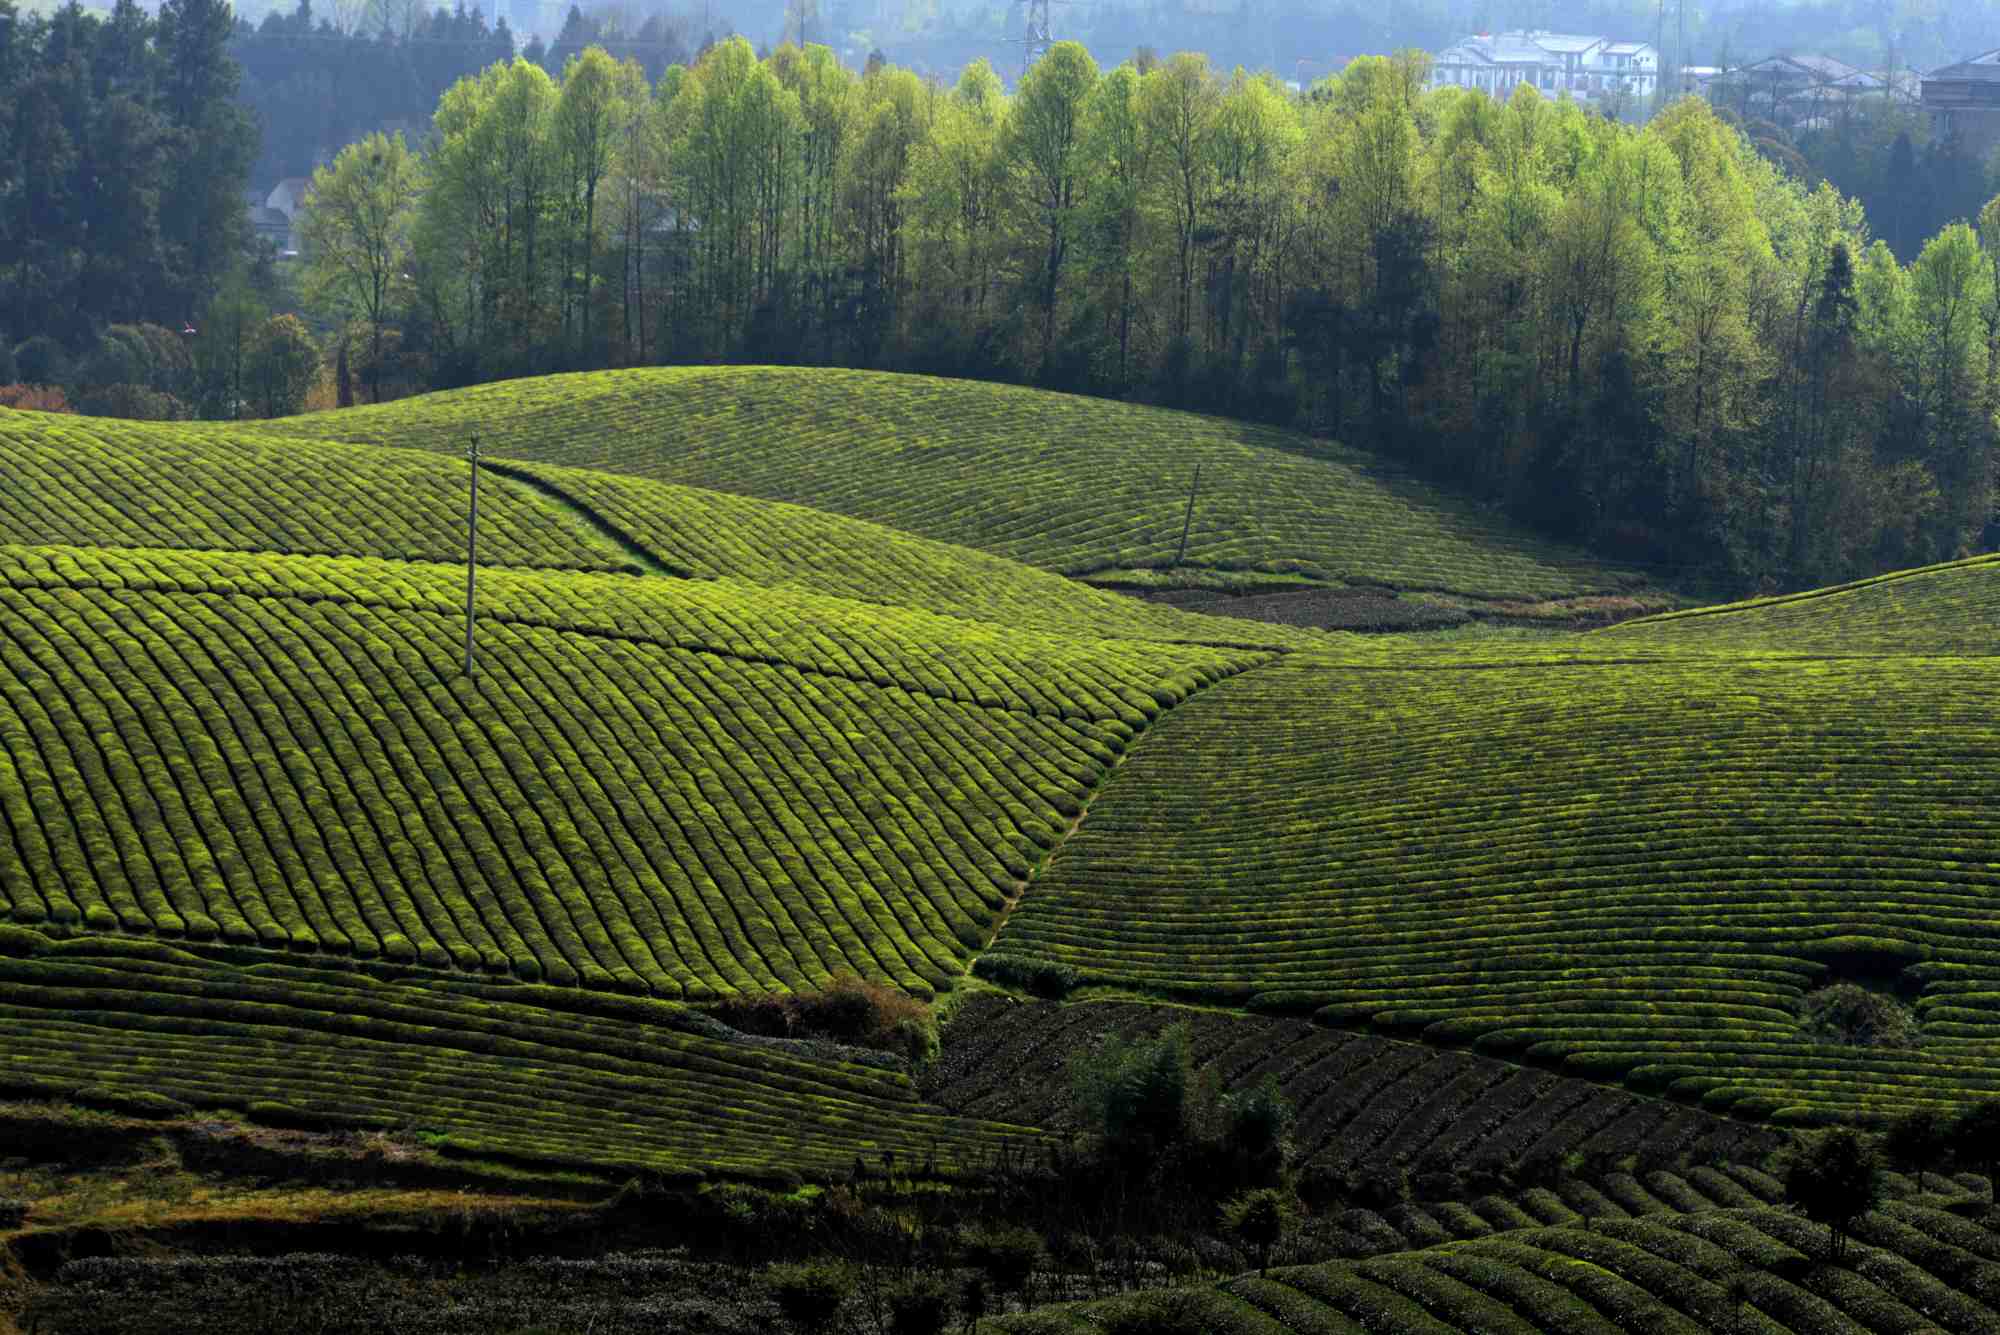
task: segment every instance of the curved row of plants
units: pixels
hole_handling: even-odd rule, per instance
[[[886,526],[798,505],[619,474],[530,463],[499,466],[541,481],[636,543],[669,569],[688,577],[732,579],[1065,634],[1172,642],[1247,643],[1283,647],[1325,647],[1325,636],[1290,628],[1195,614],[1097,589],[972,548],[917,537]]]
[[[2000,616],[2000,556],[1987,555],[1789,595],[1660,615],[1607,628],[1598,647],[1655,646],[1698,651],[1760,649],[1787,652],[1989,655],[1997,648],[1992,628]]]
[[[972,1172],[1006,1144],[1029,1145],[1039,1134],[1020,1127],[948,1116],[921,1102],[901,1072],[768,1042],[732,1041],[720,1027],[679,1006],[515,985],[441,983],[274,958],[223,961],[156,943],[102,938],[55,942],[33,931],[0,927],[0,1018],[9,1036],[0,1060],[0,1088],[17,1096],[66,1098],[155,1116],[225,1108],[278,1127],[414,1130],[446,1153],[576,1167],[606,1173],[844,1176],[859,1155],[893,1154],[911,1171]]]
[[[249,427],[141,422],[29,412],[0,413],[0,544],[168,548],[362,556],[444,562],[463,560],[470,483],[466,466],[420,452],[311,442],[264,435]],[[494,478],[481,492],[480,559],[486,564],[584,570],[616,570],[626,565],[625,555],[558,509],[523,489]]]
[[[0,643],[11,669],[0,677],[0,905],[18,922],[141,932],[412,962],[669,996],[699,997],[805,988],[848,970],[926,995],[958,975],[1024,876],[1078,811],[1143,714],[1136,705],[1063,679],[1070,666],[1110,688],[1155,653],[1166,670],[1140,699],[1154,710],[1233,664],[1220,651],[1092,643],[986,647],[988,628],[931,617],[964,637],[898,637],[873,610],[822,598],[792,619],[766,613],[775,593],[672,581],[601,581],[597,604],[530,576],[490,580],[499,615],[480,620],[478,677],[457,677],[463,622],[439,605],[450,570],[344,560],[0,551]],[[611,626],[626,619],[656,638],[626,639]]]
[[[1176,558],[1194,467],[1203,469],[1185,560],[1197,567],[1278,572],[1494,596],[1559,596],[1621,587],[1631,576],[1501,521],[1354,450],[1290,433],[1174,411],[989,383],[827,368],[689,367],[600,372],[511,381],[269,424],[285,434],[458,451],[468,431],[479,430],[495,456],[622,472],[813,506],[1070,574],[1169,565]]]
[[[1642,1330],[1667,1333],[1725,1331],[1840,1335],[1894,1331],[1986,1332],[2000,1326],[2000,1232],[1921,1200],[1896,1202],[1865,1217],[1855,1230],[1858,1243],[1836,1260],[1824,1257],[1826,1230],[1780,1208],[1755,1208],[1525,1230],[1360,1261],[1276,1269],[1206,1289],[1171,1291],[1000,1320],[994,1327],[1019,1334],[1112,1329],[1261,1335],[1287,1331],[1509,1332],[1580,1335]]]
[[[1067,968],[1080,979],[1297,1011],[1615,1076],[1744,1114],[1869,1116],[2000,1089],[2000,963],[1988,912],[2000,875],[2000,728],[1987,705],[2000,673],[1988,660],[1731,661],[1726,659],[1561,665],[1527,670],[1355,671],[1294,658],[1229,681],[1168,718],[1130,756],[980,965],[995,972]],[[1917,1047],[1860,1047],[1808,1033],[1801,1009],[1828,974],[1874,974],[1921,990]]]
[[[1754,1163],[1780,1147],[1778,1134],[1668,1101],[1647,1099],[1600,1084],[1469,1053],[1330,1029],[1304,1021],[1118,1002],[1024,1003],[987,992],[955,1006],[939,1058],[922,1077],[927,1096],[958,1113],[1061,1129],[1070,1123],[1070,1070],[1107,1034],[1151,1037],[1171,1023],[1186,1026],[1193,1079],[1240,1091],[1273,1079],[1292,1113],[1293,1170],[1307,1190],[1363,1199],[1408,1191],[1429,1201],[1551,1183],[1588,1215],[1594,1190],[1569,1171],[1660,1173],[1677,1163]],[[1697,1198],[1744,1205],[1752,1200],[1706,1167],[1689,1171]]]

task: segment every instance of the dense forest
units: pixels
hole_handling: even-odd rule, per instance
[[[557,81],[526,60],[492,67],[446,93],[423,155],[389,138],[354,146],[317,179],[315,291],[390,338],[360,354],[392,390],[630,362],[733,360],[861,365],[1006,379],[1293,424],[1372,447],[1605,552],[1750,583],[1803,584],[1948,556],[1985,543],[2000,352],[2000,208],[1940,231],[1907,266],[1870,234],[1861,208],[1826,185],[1808,192],[1698,99],[1681,100],[1638,129],[1524,92],[1503,105],[1461,90],[1425,91],[1422,58],[1365,58],[1299,99],[1267,77],[1218,74],[1197,54],[1101,72],[1081,46],[1060,43],[1010,96],[983,64],[946,90],[890,66],[849,73],[824,48],[781,48],[762,61],[739,39],[649,85],[637,68],[588,51]],[[377,256],[372,278],[355,282],[358,255]],[[339,219],[380,219],[372,237]]]
[[[1504,105],[1462,90],[1427,90],[1422,56],[1362,58],[1297,95],[1273,76],[1222,72],[1192,53],[1101,69],[1080,44],[1059,43],[1013,91],[982,61],[949,86],[876,59],[856,72],[821,45],[759,53],[737,38],[658,70],[584,41],[607,30],[579,12],[546,60],[495,60],[454,80],[410,135],[369,133],[315,174],[300,272],[258,257],[242,221],[257,132],[239,105],[229,12],[210,0],[175,0],[152,20],[128,2],[106,18],[75,9],[0,25],[0,73],[22,90],[0,113],[0,380],[56,384],[91,411],[251,416],[549,370],[661,362],[742,361],[856,365],[1009,380],[1283,423],[1365,445],[1610,555],[1749,587],[1810,584],[1987,547],[2000,364],[2000,210],[1985,205],[1986,180],[1886,112],[1800,137],[1689,98],[1632,127],[1524,92]],[[303,51],[344,50],[303,5],[262,27]],[[1827,185],[1872,174],[1857,200]],[[481,29],[462,12],[422,20]]]

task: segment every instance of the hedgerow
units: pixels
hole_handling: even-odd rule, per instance
[[[1556,596],[1619,588],[1633,577],[1491,517],[1354,450],[1290,433],[1197,415],[997,384],[824,368],[689,367],[614,371],[518,380],[264,425],[286,435],[459,451],[468,431],[478,429],[495,457],[620,472],[812,506],[1069,574],[1166,566],[1176,557],[1194,466],[1203,468],[1185,560],[1195,567],[1269,571],[1497,596]]]
[[[845,969],[923,995],[949,983],[1136,729],[1177,699],[1258,657],[1238,651],[1058,638],[804,594],[679,581],[493,572],[482,587],[479,676],[459,679],[460,587],[451,568],[335,559],[0,548],[0,635],[11,669],[0,677],[0,902],[15,921],[348,955],[669,996],[709,997],[810,987]]]
[[[1013,972],[1066,965],[1081,981],[1296,1012],[1483,1051],[1780,1120],[1873,1118],[2000,1089],[2000,996],[1989,906],[2000,887],[2000,726],[1987,706],[2000,677],[1991,659],[1861,659],[1806,663],[1711,656],[1456,667],[1444,654],[1407,669],[1294,656],[1229,680],[1167,717],[1133,752],[995,941]],[[1801,1021],[1806,992],[1849,974],[1916,992],[1917,1043],[1873,1048],[1820,1041]],[[1418,1107],[1382,1101],[1376,1119],[1397,1126]]]

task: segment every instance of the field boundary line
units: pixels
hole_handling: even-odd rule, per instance
[[[662,558],[650,548],[587,504],[556,485],[518,466],[483,459],[478,466],[497,477],[522,485],[568,511],[573,518],[647,568],[648,573],[672,578],[693,580],[704,578],[695,571],[677,568]]]
[[[1218,687],[1281,661],[1288,656],[1286,651],[1273,649],[1265,659],[1218,675],[1216,679],[1191,691],[1173,706],[1164,708],[1117,751],[1110,763],[1085,795],[1078,811],[1043,857],[1032,866],[1027,877],[1015,883],[1015,889],[995,917],[987,933],[984,945],[969,954],[965,963],[966,976],[970,976],[973,966],[982,955],[991,950],[1012,914],[1026,898],[1036,882],[1059,855],[1084,823],[1092,807],[1133,751],[1157,730],[1160,723]]]

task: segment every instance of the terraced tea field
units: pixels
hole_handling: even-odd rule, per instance
[[[1994,626],[2000,622],[2000,556],[1983,556],[1892,574],[1822,590],[1650,617],[1605,629],[1598,648],[1666,647],[1685,652],[1775,651],[1814,654],[1938,654],[1986,656],[2000,649]]]
[[[1619,589],[1637,577],[1535,536],[1398,473],[1358,450],[1220,419],[1000,385],[847,370],[731,367],[646,369],[521,380],[264,424],[275,433],[457,452],[476,430],[496,457],[623,473],[812,506],[1074,576],[1172,564],[1178,547],[1193,469],[1203,470],[1185,561],[1197,568],[1275,572],[1494,597],[1553,597]]]
[[[371,556],[397,560],[462,561],[469,488],[468,468],[417,452],[316,444],[261,434],[255,428],[191,423],[152,423],[10,411],[0,412],[0,545],[59,545]],[[556,569],[615,570],[630,559],[549,502],[516,487],[490,486],[482,490],[482,563]]]
[[[1867,1217],[1842,1261],[1825,1261],[1825,1230],[1783,1209],[1753,1208],[1590,1221],[1589,1226],[1529,1228],[1367,1260],[1273,1269],[1268,1276],[1246,1275],[1210,1288],[1172,1290],[995,1322],[1002,1332],[1102,1331],[1118,1320],[1147,1322],[1122,1328],[1224,1335],[1277,1335],[1281,1332],[1517,1332],[1521,1335],[1612,1335],[1616,1332],[1809,1332],[1839,1335],[1894,1331],[1944,1331],[1972,1335],[2000,1328],[2000,1239],[1991,1222],[1972,1222],[1922,1199],[1897,1202]]]
[[[715,584],[575,576],[558,591],[536,575],[489,574],[477,685],[457,677],[459,575],[449,568],[329,559],[109,553],[0,548],[0,635],[11,669],[0,681],[0,785],[10,837],[0,843],[0,901],[16,921],[136,931],[468,968],[677,997],[806,987],[846,968],[926,994],[952,980],[1127,739],[1162,707],[1256,660],[1253,653],[1123,642],[1070,642],[918,613]]]
[[[683,1007],[567,989],[427,978],[421,972],[370,972],[318,962],[229,958],[127,939],[87,938],[59,944],[24,928],[0,927],[0,1094],[112,1102],[141,1095],[204,1110],[228,1109],[279,1125],[386,1129],[419,1126],[452,1154],[581,1167],[595,1173],[655,1172],[685,1179],[708,1173],[756,1177],[845,1173],[858,1155],[896,1154],[945,1174],[969,1171],[1008,1142],[1030,1145],[1038,1134],[1025,1128],[951,1117],[921,1102],[902,1072],[832,1060],[787,1043],[750,1043]]]
[[[1194,1076],[1230,1090],[1250,1088],[1275,1078],[1296,1118],[1291,1131],[1297,1173],[1308,1190],[1344,1191],[1350,1183],[1408,1183],[1421,1199],[1490,1192],[1506,1184],[1545,1183],[1584,1214],[1623,1214],[1618,1204],[1565,1165],[1630,1163],[1641,1174],[1665,1165],[1727,1163],[1750,1175],[1750,1191],[1704,1166],[1662,1188],[1678,1199],[1737,1205],[1772,1199],[1777,1184],[1747,1168],[1780,1148],[1780,1135],[1690,1107],[1475,1054],[1337,1030],[1304,1021],[1115,1002],[1025,1003],[989,993],[966,998],[954,1011],[944,1052],[921,1082],[932,1101],[964,1115],[1066,1130],[1072,1126],[1070,1065],[1104,1034],[1152,1037],[1174,1022],[1186,1026]],[[1434,1233],[1425,1211],[1393,1214],[1389,1226],[1425,1241],[1458,1233]],[[1610,1173],[1610,1188],[1636,1206],[1653,1198],[1620,1169]]]
[[[994,955],[1070,965],[1088,981],[1299,1012],[1612,1076],[1753,1116],[1873,1115],[2000,1091],[2000,957],[1989,925],[2000,866],[2000,731],[1988,703],[2000,681],[1992,659],[1887,659],[1811,662],[1713,658],[1481,667],[1368,668],[1293,657],[1226,682],[1164,720],[1132,754],[997,939]],[[1828,973],[1897,979],[1920,995],[1921,1047],[1868,1048],[1818,1041],[1801,1029],[1800,1002]]]

